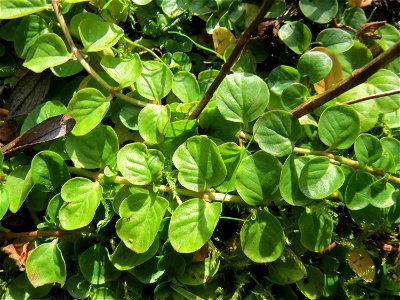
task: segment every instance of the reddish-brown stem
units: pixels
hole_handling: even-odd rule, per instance
[[[204,109],[213,96],[215,92],[224,79],[234,63],[242,51],[246,44],[250,38],[253,32],[264,17],[266,13],[271,7],[275,0],[266,0],[260,8],[259,12],[251,23],[242,33],[237,43],[232,52],[225,63],[223,64],[219,73],[215,79],[193,111],[189,117],[189,119],[196,119]]]

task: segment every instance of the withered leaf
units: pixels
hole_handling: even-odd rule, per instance
[[[16,85],[12,90],[9,97],[11,103],[8,118],[27,114],[34,109],[37,105],[41,103],[47,94],[49,90],[50,83],[51,77],[51,72],[47,70],[41,73],[36,73],[29,71],[21,78],[19,80]]]
[[[58,116],[52,117],[38,124],[24,133],[8,144],[1,148],[4,154],[4,160],[16,154],[34,146],[43,143],[57,139],[64,136],[72,130],[76,122],[72,117],[66,114],[63,114]]]
[[[25,242],[23,243],[15,243],[4,246],[0,248],[2,252],[3,252],[9,256],[16,264],[19,268],[20,271],[24,271],[26,266],[26,262],[28,251],[29,242]]]

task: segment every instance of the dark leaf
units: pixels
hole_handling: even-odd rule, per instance
[[[9,97],[11,104],[9,113],[8,118],[26,114],[33,110],[37,105],[41,103],[47,94],[49,89],[50,83],[51,75],[50,71],[46,71],[41,73],[36,73],[29,71],[18,81],[16,85],[11,92]]]
[[[4,155],[4,160],[16,154],[36,145],[53,140],[57,139],[64,136],[71,131],[75,124],[75,120],[70,116],[66,114],[52,117],[40,123],[29,130],[2,148]]]

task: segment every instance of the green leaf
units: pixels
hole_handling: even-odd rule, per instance
[[[103,68],[108,74],[112,78],[119,83],[121,87],[127,87],[133,84],[138,78],[142,70],[142,66],[139,55],[136,52],[129,60],[116,57],[108,56],[103,56],[100,63]]]
[[[4,215],[6,214],[8,210],[10,205],[9,201],[9,193],[7,189],[6,189],[4,185],[0,185],[0,220],[3,219]]]
[[[344,30],[336,28],[329,28],[327,29],[321,30],[316,39],[317,42],[321,43],[322,46],[326,48],[330,51],[334,53],[341,53],[346,51],[350,49],[353,45],[353,41],[352,37],[349,33]]]
[[[191,262],[186,265],[185,272],[182,276],[178,277],[178,281],[186,285],[194,286],[198,285],[202,285],[211,280],[217,272],[219,268],[220,264],[220,260],[218,256],[211,256],[202,261],[198,262]]]
[[[240,231],[240,238],[242,250],[248,258],[255,262],[260,263],[272,262],[280,257],[284,248],[284,233],[281,225],[276,217],[266,210],[262,210],[258,211],[256,217],[249,217],[244,223]]]
[[[377,180],[370,185],[366,196],[372,206],[373,205],[374,207],[385,208],[390,207],[395,204],[396,200],[395,198],[396,196],[394,186],[388,183],[386,178],[382,178]]]
[[[59,214],[59,220],[62,227],[66,230],[72,230],[84,227],[91,222],[100,203],[103,189],[101,185],[97,182],[93,182],[86,178],[76,177],[67,181],[61,188],[61,197],[65,202],[60,209]]]
[[[141,136],[147,144],[152,145],[160,143],[164,140],[166,130],[169,123],[171,114],[169,106],[150,104],[152,105],[148,105],[141,110],[138,117],[138,124],[139,132]]]
[[[34,44],[38,37],[43,34],[48,32],[48,26],[44,19],[36,15],[31,15],[23,18],[19,24],[15,32],[14,47],[16,54],[20,57],[25,58],[26,54],[30,47]]]
[[[51,68],[51,72],[58,77],[68,77],[76,74],[82,71],[83,70],[83,66],[79,63],[79,61],[74,60],[70,60],[65,63]]]
[[[199,192],[209,190],[210,187],[219,185],[225,178],[227,173],[226,168],[216,145],[212,140],[205,136],[194,136],[190,138],[176,150],[173,156],[173,163],[179,171],[178,178],[179,182],[187,189]]]
[[[69,53],[63,40],[57,35],[53,33],[47,33],[38,37],[32,47],[29,49],[23,66],[37,73],[40,73],[46,69],[52,67],[60,65],[66,62],[72,58],[72,54]]]
[[[313,21],[317,23],[327,23],[331,21],[336,15],[338,11],[338,5],[337,0],[326,0],[322,1],[304,0],[300,0],[299,3],[301,12],[308,18]]]
[[[164,156],[160,151],[153,149],[148,150],[145,144],[139,143],[132,143],[127,145],[126,145],[118,152],[117,163],[118,168],[123,176],[131,183],[137,185],[146,185],[152,182],[157,182],[161,179],[164,166]]]
[[[334,105],[325,109],[320,118],[318,125],[318,134],[322,142],[331,148],[346,149],[352,146],[360,132],[360,120],[356,112],[350,106],[344,105]]]
[[[100,125],[88,133],[82,136],[68,135],[65,144],[65,149],[75,166],[79,168],[94,169],[98,168],[103,169],[108,165],[110,165],[115,161],[115,157],[118,151],[118,138],[115,132],[111,127],[100,124]]]
[[[103,246],[96,244],[88,249],[79,256],[79,268],[84,278],[89,282],[94,285],[101,285],[107,282],[117,279],[120,275],[120,271],[116,270],[110,261],[109,256],[108,250]]]
[[[50,117],[57,116],[66,113],[66,107],[59,101],[56,100],[52,101],[47,101],[39,105],[30,112],[25,119],[22,125],[20,132],[21,134],[32,128],[36,125],[44,121]]]
[[[331,242],[333,230],[333,221],[331,217],[328,212],[321,208],[306,207],[305,211],[301,214],[298,220],[298,225],[300,230],[301,236],[301,242],[304,247],[313,252],[320,252],[327,248]]]
[[[54,191],[70,178],[70,175],[67,166],[64,161],[62,157],[56,153],[51,151],[46,150],[40,152],[36,154],[31,163],[31,172],[32,180],[36,188],[44,192],[49,192]]]
[[[313,51],[311,52],[307,52],[301,56],[298,62],[297,68],[301,75],[309,77],[311,83],[315,83],[323,79],[328,75],[332,68],[333,63],[329,55],[319,51]]]
[[[343,18],[344,24],[352,27],[355,29],[360,30],[362,26],[368,22],[367,17],[363,9],[359,7],[355,8],[352,7],[345,9],[343,13]]]
[[[344,77],[348,77],[353,71],[361,67],[373,59],[371,51],[363,44],[359,40],[355,40],[352,47],[347,51],[342,53],[338,53],[335,55],[338,59],[340,63],[343,73]]]
[[[218,202],[209,203],[201,199],[191,199],[181,204],[173,213],[171,219],[168,231],[168,235],[171,243],[175,250],[180,253],[190,253],[200,249],[211,237],[218,222],[222,209],[222,204]]]
[[[309,94],[308,88],[304,85],[300,83],[292,83],[282,90],[281,97],[283,107],[288,110],[291,110],[295,108],[304,102]]]
[[[237,172],[236,181],[236,188],[238,193],[248,205],[260,205],[266,200],[274,200],[279,198],[279,179],[282,167],[281,163],[273,156],[263,151],[259,151],[254,154],[243,159],[240,164]]]
[[[129,129],[134,130],[139,130],[138,123],[138,118],[139,114],[143,107],[139,107],[129,104],[122,107],[119,113],[119,118],[123,125]]]
[[[153,0],[132,0],[133,3],[137,5],[145,5],[151,2]]]
[[[32,179],[31,170],[30,166],[23,165],[16,168],[7,176],[7,180],[4,187],[8,191],[10,207],[9,208],[12,213],[16,213],[20,208],[30,192],[34,185]]]
[[[187,2],[183,0],[167,0],[161,2],[161,7],[164,13],[170,18],[175,18],[180,15],[182,14],[187,10],[188,6]]]
[[[295,21],[296,22],[285,23],[279,30],[278,35],[281,40],[293,51],[297,54],[301,54],[307,50],[311,44],[312,36],[310,29],[305,24],[301,22]]]
[[[316,267],[310,265],[306,265],[306,267],[307,277],[296,283],[297,286],[304,295],[309,299],[317,299],[322,295],[324,284],[324,276],[322,272]]]
[[[124,243],[120,242],[111,257],[111,261],[116,269],[123,271],[128,270],[133,268],[144,263],[153,257],[157,253],[159,246],[159,240],[156,238],[153,243],[147,251],[143,253],[137,253],[126,247]]]
[[[246,73],[236,73],[227,75],[215,93],[215,98],[217,102],[218,108],[224,118],[227,120],[246,124],[258,118],[264,111],[268,105],[269,97],[269,92],[267,84],[259,77],[255,75]]]
[[[51,7],[51,1],[47,0],[0,0],[0,19],[13,19],[21,17],[35,13]]]
[[[104,96],[101,92],[93,88],[84,88],[75,93],[68,105],[67,110],[68,114],[72,116],[76,120],[76,124],[72,132],[74,135],[79,136],[84,135],[88,133],[96,127],[101,121],[107,112],[110,106],[110,103]]]
[[[80,36],[84,46],[84,50],[88,52],[97,52],[111,47],[115,45],[122,36],[123,36],[124,32],[122,28],[114,24],[95,20],[91,19],[85,19],[80,22],[78,27]]]
[[[57,245],[57,238],[51,242],[42,244],[37,247],[31,252],[29,254],[26,263],[26,270],[27,276],[31,284],[35,287],[44,286],[42,285],[53,283],[59,283],[61,287],[65,284],[66,278],[66,265],[64,259],[60,250]]]
[[[173,75],[172,90],[175,95],[183,102],[190,102],[197,101],[201,97],[200,88],[195,76],[191,73],[186,71],[181,71]]]
[[[300,157],[296,158],[293,154],[288,157],[283,165],[280,180],[279,182],[280,192],[282,196],[285,201],[292,205],[299,206],[304,206],[312,202],[313,200],[304,195],[301,191],[299,185],[299,178],[302,170],[304,166],[310,159],[306,157]]]
[[[399,152],[400,146],[400,141],[392,137],[383,137],[380,141],[380,143],[386,151],[392,154],[394,161],[395,167],[394,167],[396,171],[400,170],[400,150]]]
[[[165,198],[158,196],[152,196],[147,193],[136,193],[124,199],[119,208],[119,213],[121,217],[116,224],[116,231],[118,235],[124,243],[127,248],[137,253],[146,253],[152,245],[155,239],[160,226],[161,222],[169,203]]]
[[[236,175],[239,165],[243,158],[249,156],[245,148],[238,146],[236,143],[230,142],[218,146],[220,153],[224,163],[227,170],[227,174],[225,178],[224,182],[217,186],[216,189],[220,192],[227,193],[235,190]]]
[[[81,12],[83,13],[78,13],[73,15],[70,21],[69,28],[70,32],[72,36],[78,39],[80,39],[79,30],[79,24],[84,20],[90,19],[93,20],[101,22],[104,20],[98,15],[93,13],[85,12]]]
[[[91,286],[89,282],[85,280],[83,276],[81,275],[74,275],[70,277],[69,277],[66,283],[66,288],[71,296],[77,299],[86,299],[89,295]]]
[[[322,199],[328,196],[339,189],[343,184],[345,179],[343,171],[337,166],[330,163],[328,157],[316,157],[307,162],[301,171],[299,181],[299,186],[301,191],[308,197],[312,199]]]
[[[301,137],[302,129],[298,119],[294,117],[290,112],[274,110],[264,113],[255,123],[253,129],[254,140],[256,141],[262,150],[275,156],[281,157],[289,155],[293,150],[295,142]]]
[[[354,149],[357,160],[362,168],[378,160],[382,156],[383,152],[383,148],[378,138],[370,134],[361,134],[356,138],[354,145]]]
[[[140,95],[147,99],[159,101],[169,93],[172,87],[172,79],[173,75],[169,68],[160,62],[154,61],[146,61],[141,63],[143,67],[142,72],[139,77],[135,83],[135,86]]]
[[[370,187],[375,180],[374,176],[368,173],[361,171],[357,171],[349,179],[344,197],[345,203],[347,208],[351,210],[358,210],[362,209],[366,207],[370,204],[368,198],[367,198],[370,192]]]
[[[268,279],[273,282],[282,285],[286,285],[294,283],[302,279],[307,275],[305,267],[301,260],[293,251],[288,248],[285,248],[283,254],[279,259],[272,262],[268,265]]]

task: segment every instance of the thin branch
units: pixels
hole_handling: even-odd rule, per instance
[[[354,104],[368,100],[392,95],[400,93],[400,87],[399,89],[388,91],[370,95],[356,99],[347,101],[342,103],[343,104],[351,105]]]
[[[364,66],[354,71],[351,76],[319,95],[314,98],[307,101],[297,107],[291,111],[295,117],[299,118],[307,114],[313,112],[317,108],[347,91],[360,84],[364,82],[381,68],[395,59],[400,56],[400,40],[391,47]]]
[[[264,17],[267,12],[272,6],[275,0],[266,0],[260,8],[259,12],[251,23],[242,33],[236,45],[227,60],[222,66],[220,71],[215,79],[193,111],[189,118],[190,119],[196,119],[204,109],[225,77],[240,54],[245,46],[247,42],[250,38],[252,33],[257,27]]]
[[[0,232],[0,240],[8,240],[16,238],[35,238],[40,236],[45,237],[49,236],[54,237],[61,237],[64,233],[64,231],[60,230],[45,230],[43,231],[20,232]]]
[[[301,154],[306,154],[310,155],[323,156],[327,157],[332,161],[330,162],[344,164],[356,169],[360,169],[372,174],[383,177],[388,174],[384,171],[372,168],[373,167],[367,166],[363,168],[361,167],[358,161],[353,160],[337,155],[327,152],[307,149],[295,147],[294,148],[293,152]],[[400,178],[390,175],[388,177],[388,181],[400,185]]]
[[[244,205],[248,204],[238,195],[234,195],[222,193],[208,192],[196,192],[181,188],[176,188],[175,191],[180,195],[207,200],[214,201],[227,202],[239,204]],[[95,180],[99,180],[105,175],[102,173],[94,172],[83,169],[68,166],[69,172]],[[114,183],[135,186],[124,177],[120,176],[116,176],[114,177],[109,177],[108,180]],[[277,201],[265,200],[261,205],[270,206],[281,206],[288,204],[284,201]],[[157,189],[159,193],[168,193],[172,191],[170,187],[166,185],[159,185]],[[136,186],[145,189],[152,190],[154,186]]]
[[[103,87],[107,89],[109,93],[119,98],[135,105],[143,107],[152,103],[140,101],[125,95],[121,93],[116,91],[115,88],[110,85],[102,78],[100,76],[90,65],[84,58],[79,50],[76,46],[69,31],[64,18],[60,9],[59,8],[59,0],[52,0],[52,5],[57,18],[62,30],[71,49],[72,54],[75,56],[78,61],[88,73],[90,75],[98,81]]]

